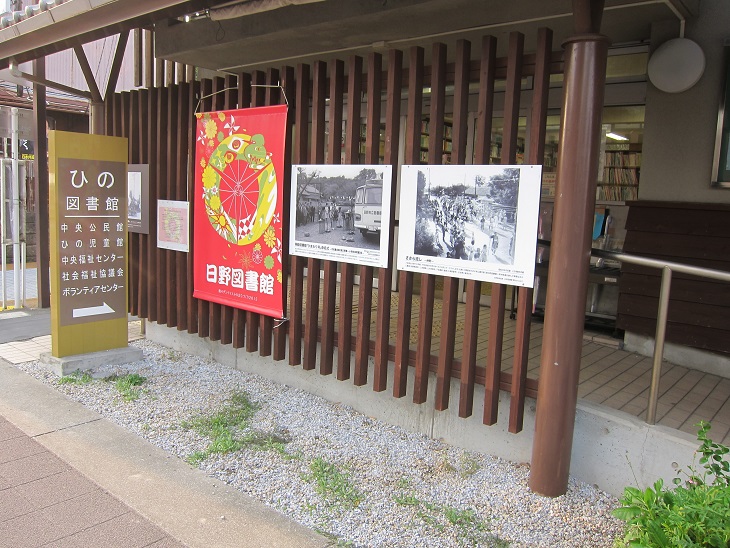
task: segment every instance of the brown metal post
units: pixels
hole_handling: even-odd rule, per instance
[[[556,192],[543,343],[539,380],[535,431],[529,485],[532,490],[546,496],[560,496],[567,490],[574,429],[587,285],[599,149],[599,133],[604,93],[608,38],[597,33],[600,27],[600,10],[594,10],[596,2],[576,0],[574,4],[577,35],[564,43],[566,64]],[[585,11],[597,14],[589,27],[577,16]]]
[[[36,238],[37,286],[38,308],[47,308],[51,307],[49,269],[50,265],[49,230],[49,180],[46,131],[47,121],[46,94],[46,86],[34,82],[33,95],[34,126],[35,160],[35,204]],[[33,61],[33,73],[37,78],[45,79],[45,56]]]

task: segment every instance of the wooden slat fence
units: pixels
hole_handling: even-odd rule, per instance
[[[501,164],[516,164],[520,103],[525,76],[532,79],[527,163],[541,163],[544,150],[549,74],[562,71],[561,54],[552,52],[552,33],[546,29],[538,30],[536,54],[524,54],[524,35],[511,33],[506,58],[497,58],[497,39],[484,36],[474,60],[471,42],[459,40],[452,64],[445,43],[432,45],[430,67],[424,64],[424,49],[416,46],[405,52],[391,49],[386,59],[379,53],[281,68],[237,75],[126,92],[107,100],[106,133],[129,138],[129,162],[150,164],[150,234],[130,234],[130,312],[141,317],[283,362],[312,371],[319,365],[319,373],[362,386],[372,380],[372,390],[383,393],[391,384],[394,398],[406,396],[410,377],[413,403],[422,404],[428,400],[429,376],[436,374],[434,405],[439,411],[449,408],[452,377],[458,379],[458,416],[472,416],[477,385],[485,389],[483,423],[490,425],[497,422],[499,390],[511,391],[509,430],[518,433],[522,428],[525,396],[536,396],[537,381],[527,377],[532,290],[519,289],[514,358],[511,374],[501,371],[506,286],[492,283],[490,326],[479,326],[481,282],[465,282],[464,331],[457,332],[460,280],[445,277],[438,309],[436,276],[419,275],[417,288],[413,273],[399,272],[397,292],[393,287],[398,155],[402,147],[407,165],[421,162],[422,121],[429,118],[428,163],[441,164],[445,117],[452,118],[452,164],[489,163],[497,80],[504,80],[504,123]],[[308,163],[353,164],[381,162],[394,165],[391,201],[388,268],[383,269],[284,255],[284,281],[289,294],[283,321],[192,298],[192,254],[156,249],[156,200],[161,199],[188,200],[194,212],[193,180],[196,113],[284,103],[289,105],[287,148],[291,156],[281,181],[285,189],[285,216],[289,212],[291,165]],[[479,86],[473,157],[467,155],[470,86]],[[486,362],[478,364],[476,347],[489,333]],[[459,357],[455,351],[456,337],[464,337]],[[417,325],[410,325],[414,306],[419,311]],[[451,112],[446,112],[447,94],[452,94]],[[288,250],[288,233],[285,229],[283,249]],[[434,340],[438,341],[438,354],[431,352]],[[435,326],[441,330],[437,340],[433,336]],[[189,240],[194,247],[192,226]]]

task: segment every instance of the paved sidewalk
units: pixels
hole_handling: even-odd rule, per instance
[[[328,545],[326,539],[234,489],[177,459],[12,366],[4,356],[23,362],[50,348],[50,339],[36,340],[39,323],[49,321],[43,313],[28,311],[28,316],[0,316],[0,333],[7,334],[13,321],[28,322],[25,329],[13,330],[25,341],[6,341],[0,345],[0,548],[17,548],[35,546],[108,548],[147,547],[163,548],[181,546],[202,547],[318,547]],[[135,332],[134,322],[130,322],[132,337]],[[18,347],[28,355],[18,354]]]
[[[4,418],[0,416],[0,546],[14,547],[39,546],[69,547],[76,546],[132,546],[162,548],[184,546],[82,475]]]

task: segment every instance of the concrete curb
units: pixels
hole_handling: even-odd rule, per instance
[[[15,368],[0,358],[0,414],[60,458],[171,536],[192,547],[304,547],[327,546],[328,540],[216,479],[211,478],[82,406]]]

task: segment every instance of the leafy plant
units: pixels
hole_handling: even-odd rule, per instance
[[[634,487],[625,488],[620,507],[613,511],[613,515],[627,523],[623,538],[617,539],[615,545],[621,547],[659,547],[692,546],[727,548],[730,544],[730,465],[725,457],[730,450],[724,445],[715,443],[706,436],[711,426],[705,422],[699,423],[698,441],[702,442],[696,453],[701,455],[699,461],[703,470],[699,470],[692,464],[678,474],[688,477],[684,482],[679,477],[674,480],[675,490],[666,489],[661,479],[643,491]]]
[[[699,460],[699,462],[705,470],[698,472],[694,465],[688,467],[689,473],[680,470],[680,474],[687,476],[686,484],[707,484],[708,478],[714,478],[712,484],[730,486],[730,463],[725,457],[730,451],[729,447],[714,442],[709,438],[707,434],[711,428],[710,424],[702,420],[697,426],[699,427],[697,439],[702,443],[696,452],[702,455]],[[674,478],[675,485],[679,485],[683,481],[679,478]]]
[[[134,373],[114,378],[115,386],[118,391],[122,396],[123,400],[128,402],[137,400],[140,396],[142,392],[138,387],[142,385],[147,379],[147,378]]]
[[[93,377],[87,372],[81,372],[80,370],[76,370],[66,376],[63,376],[58,380],[59,384],[70,384],[83,385],[88,384],[93,381]]]
[[[334,505],[349,508],[353,508],[358,506],[363,498],[362,494],[351,481],[349,476],[338,469],[336,465],[328,462],[321,457],[317,457],[310,464],[310,474],[304,476],[303,479],[308,482],[315,482],[315,491],[326,500]]]
[[[219,411],[211,416],[198,417],[191,421],[182,423],[183,429],[192,429],[202,436],[210,439],[210,443],[204,451],[198,451],[190,455],[186,460],[191,464],[197,465],[213,453],[224,454],[237,451],[242,448],[244,444],[242,438],[236,434],[236,430],[240,430],[248,427],[249,421],[259,407],[250,400],[245,392],[239,391],[231,394],[225,406]]]

